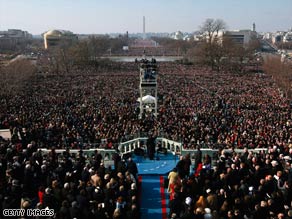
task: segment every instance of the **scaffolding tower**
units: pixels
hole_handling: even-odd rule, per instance
[[[156,61],[153,57],[151,60],[146,59],[145,56],[139,61],[140,63],[140,84],[139,88],[140,92],[140,100],[139,98],[140,105],[140,109],[139,118],[143,118],[143,114],[147,115],[151,114],[155,117],[157,117],[157,110],[158,106],[157,101],[157,84],[158,66]]]

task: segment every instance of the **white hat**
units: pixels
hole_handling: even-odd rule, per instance
[[[104,179],[107,180],[111,177],[110,176],[109,174],[105,174]]]
[[[95,189],[95,193],[99,193],[101,189],[98,185]]]
[[[213,218],[211,213],[211,209],[209,208],[205,208],[205,210],[204,219],[212,219]]]
[[[131,186],[132,191],[133,190],[137,188],[136,185],[136,183],[132,183]]]
[[[204,209],[206,214],[211,214],[211,209],[210,208],[206,208]]]
[[[65,190],[66,189],[69,189],[70,187],[70,185],[67,181],[64,185]]]
[[[275,160],[274,160],[272,161],[271,162],[272,166],[277,166],[278,164],[279,163]]]
[[[189,197],[187,197],[185,201],[185,202],[187,205],[191,205],[192,199]]]
[[[48,194],[52,193],[51,192],[51,189],[49,187],[45,189],[45,193]]]
[[[19,185],[19,181],[14,179],[13,181],[12,179],[12,185],[14,186],[18,186]]]

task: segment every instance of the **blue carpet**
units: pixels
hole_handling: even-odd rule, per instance
[[[142,216],[141,219],[150,219],[148,218],[155,219],[162,219],[162,207],[161,203],[160,184],[160,176],[150,176],[144,175],[146,176],[142,176],[142,180],[141,207],[141,212]]]
[[[178,157],[171,154],[163,155],[164,154],[159,154],[156,158],[155,160],[149,160],[149,158],[134,156],[133,159],[137,164],[138,170],[139,175],[147,175],[151,174],[164,175],[168,174],[176,165],[176,164],[179,160],[179,158]]]

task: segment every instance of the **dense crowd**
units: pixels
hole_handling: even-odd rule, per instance
[[[139,71],[136,63],[123,63],[120,71],[96,72],[92,69],[75,69],[69,74],[40,74],[31,82],[27,83],[27,88],[19,95],[2,97],[0,111],[0,126],[11,130],[13,143],[19,143],[24,147],[33,140],[41,147],[72,148],[99,147],[112,148],[122,141],[151,131],[169,138],[183,142],[185,148],[195,148],[198,144],[202,147],[246,147],[250,148],[265,147],[276,145],[287,148],[291,145],[291,112],[289,101],[282,96],[271,77],[264,74],[245,73],[240,75],[226,72],[213,72],[208,69],[180,65],[173,63],[160,63],[158,79],[158,117],[155,121],[151,116],[139,120],[139,104],[137,100],[139,96]]]
[[[104,218],[127,219],[140,218],[140,211],[138,195],[137,166],[131,158],[126,160],[122,159],[119,154],[114,154],[114,169],[109,166],[105,166],[102,155],[97,151],[91,154],[84,154],[80,150],[76,155],[67,150],[61,154],[52,149],[47,155],[38,150],[35,143],[30,144],[24,150],[2,139],[0,143],[0,209],[2,217],[3,209],[54,209],[54,216],[49,218],[67,219],[82,218]],[[48,218],[46,217],[26,217],[29,215],[25,215],[17,218]]]
[[[0,101],[0,129],[9,128],[12,136],[11,141],[0,140],[0,198],[3,208],[49,208],[54,209],[58,218],[139,218],[139,208],[137,184],[137,168],[131,159],[124,161],[115,153],[115,168],[105,167],[102,162],[102,156],[96,152],[91,155],[83,155],[82,149],[95,147],[104,148],[116,148],[120,142],[149,132],[182,142],[184,148],[193,149],[199,147],[220,148],[269,148],[268,152],[253,154],[247,151],[243,154],[219,152],[217,166],[211,169],[211,157],[195,154],[195,173],[190,175],[190,158],[186,157],[181,160],[172,174],[169,185],[170,199],[170,217],[175,218],[217,218],[292,218],[291,197],[292,176],[290,172],[291,161],[292,131],[291,110],[288,99],[282,97],[271,77],[264,74],[246,73],[241,75],[225,72],[213,72],[207,69],[170,63],[160,63],[158,78],[158,117],[146,116],[139,120],[139,71],[135,63],[123,63],[121,69],[117,71],[97,72],[93,69],[76,69],[69,73],[49,74],[41,73],[29,82],[23,82],[27,86],[20,95],[2,95]],[[63,154],[59,155],[53,150],[48,154],[41,154],[37,148],[68,148]],[[78,154],[70,154],[68,150],[72,148],[81,149]]]
[[[194,171],[190,171],[191,160],[189,156],[182,157],[175,168],[168,175],[169,182],[168,187],[170,198],[169,207],[170,209],[168,218],[187,219],[288,219],[292,218],[292,173],[291,169],[292,161],[292,150],[286,151],[280,147],[274,146],[266,152],[255,153],[249,152],[247,147],[241,155],[233,151],[229,152],[224,150],[220,150],[217,157],[217,161],[212,168],[210,161],[211,159],[208,155],[202,156],[200,149],[195,155],[195,160]]]

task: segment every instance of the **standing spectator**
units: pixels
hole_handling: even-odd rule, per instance
[[[136,164],[132,159],[130,156],[128,159],[127,168],[127,169],[135,178],[136,179],[137,179],[138,169]]]
[[[171,191],[171,187],[172,189],[174,185],[179,178],[178,171],[177,173],[177,168],[173,168],[173,170],[169,173],[168,178],[168,190],[169,194]]]
[[[202,163],[202,152],[199,146],[198,145],[197,150],[195,154],[195,160],[194,169],[196,170],[197,169],[199,164]]]
[[[182,200],[179,199],[179,197],[178,193],[174,193],[174,197],[171,201],[170,199],[169,206],[169,216],[173,215],[174,214],[178,217],[180,217],[181,214],[183,209]]]

